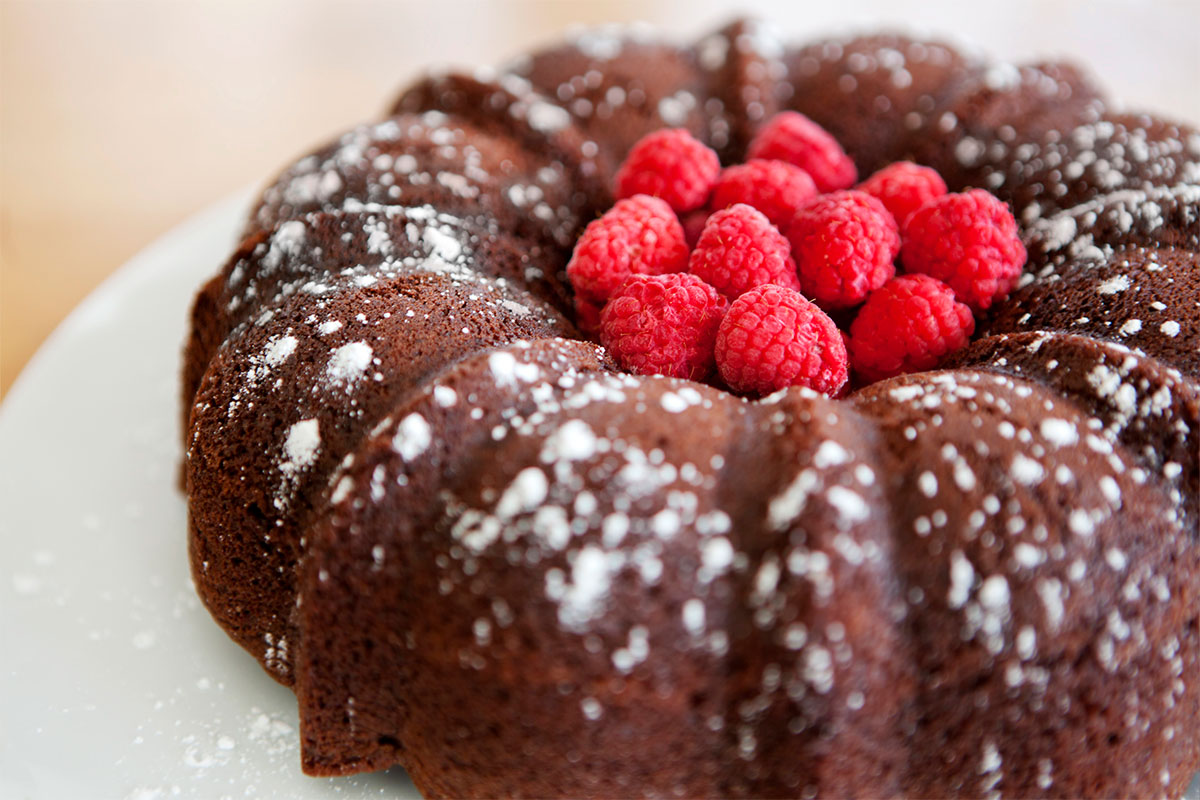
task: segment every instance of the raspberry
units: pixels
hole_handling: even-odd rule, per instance
[[[687,266],[688,250],[681,225],[669,206],[661,199],[640,195],[619,201],[606,213],[589,224],[578,241],[566,269],[568,277],[579,299],[601,307],[631,274],[662,274],[683,271]]]
[[[732,303],[717,332],[715,355],[719,373],[728,386],[736,392],[765,394],[791,386],[802,386],[834,396],[842,389],[848,379],[847,354],[841,333],[826,314],[795,290],[769,284],[752,288]]]
[[[974,190],[937,197],[912,214],[904,226],[901,259],[906,271],[927,274],[947,283],[954,291],[958,299],[977,313],[989,308],[993,302],[1006,296],[1019,279],[1026,257],[1026,251],[1018,236],[1015,221],[1006,204],[984,190]]]
[[[709,217],[698,242],[689,259],[687,270],[703,279],[729,298],[735,298],[754,286],[771,283],[796,289],[800,288],[787,239],[774,227],[762,213],[745,204],[738,204],[714,213]]]
[[[727,301],[712,287],[696,276],[684,273],[656,276],[635,276],[630,278],[605,306],[600,319],[600,341],[611,353],[622,368],[637,374],[661,374],[685,379],[702,380],[711,374],[714,366],[714,341],[719,323],[727,307]]]
[[[616,194],[618,198],[626,198],[640,193],[662,198],[677,212],[682,213],[702,206],[706,201],[720,170],[718,155],[683,129],[662,129],[646,135],[635,144],[616,174]]]
[[[940,281],[925,275],[903,275],[895,278],[871,294],[851,325],[849,352],[854,371],[869,382],[907,372],[926,370],[935,367],[943,357],[965,345],[974,330],[974,319],[969,308],[956,300],[952,289]]]
[[[911,214],[931,200],[947,193],[947,186],[938,172],[931,168],[908,162],[896,162],[881,169],[859,184],[858,189],[879,199],[893,216],[898,224],[902,226]]]
[[[858,179],[856,167],[837,141],[819,125],[798,112],[786,111],[775,115],[756,134],[749,145],[747,159],[773,159],[785,161],[801,168],[811,176],[818,190],[823,193],[848,188]]]
[[[781,228],[787,224],[796,210],[816,196],[817,190],[813,179],[802,169],[784,161],[756,159],[724,169],[720,174],[713,189],[711,207],[719,210],[738,203],[750,205],[760,211],[775,225]]]
[[[798,266],[802,291],[826,310],[848,308],[860,304],[872,290],[879,288],[895,274],[894,259],[901,246],[897,225],[880,201],[863,192],[848,190],[821,196],[797,212],[787,233]]]

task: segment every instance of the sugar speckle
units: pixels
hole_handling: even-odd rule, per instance
[[[298,345],[298,341],[294,336],[287,335],[278,337],[272,337],[264,348],[262,356],[262,363],[266,366],[272,368],[284,363],[295,351]]]
[[[684,603],[682,611],[683,624],[688,633],[694,636],[700,635],[704,632],[706,615],[704,603],[700,599],[692,598]]]
[[[598,547],[591,545],[585,547],[577,554],[571,567],[571,583],[563,586],[559,602],[559,620],[567,629],[582,630],[592,619],[600,614],[603,602],[609,591],[611,583],[611,573],[609,559],[606,553]],[[546,581],[550,580],[549,572]]]
[[[581,710],[587,720],[593,721],[598,720],[603,714],[603,706],[594,698],[588,697],[581,700]]]
[[[313,418],[300,421],[290,426],[284,445],[285,460],[280,464],[280,470],[287,476],[293,476],[309,467],[315,462],[320,446],[321,439],[318,420]]]
[[[392,447],[405,461],[410,462],[422,455],[428,449],[432,442],[432,429],[423,416],[415,412],[403,418],[397,426],[397,430],[392,440]]]
[[[457,392],[453,388],[442,385],[436,385],[433,390],[433,395],[435,403],[442,408],[450,408],[456,405],[458,398]]]
[[[341,383],[353,383],[361,378],[371,363],[374,353],[371,347],[364,340],[343,345],[333,350],[326,371],[331,380]]]
[[[1045,471],[1040,463],[1017,452],[1013,458],[1011,472],[1013,478],[1018,482],[1028,486],[1032,486],[1042,481],[1045,475]]]
[[[1060,418],[1050,417],[1042,420],[1039,429],[1043,438],[1058,447],[1067,447],[1075,445],[1078,441],[1078,433],[1075,427],[1067,421]]]
[[[970,562],[961,551],[956,550],[951,554],[950,573],[950,579],[951,583],[947,600],[950,609],[962,608],[968,600],[975,578],[975,571]]]
[[[1132,318],[1123,323],[1118,330],[1118,333],[1123,336],[1131,336],[1141,331],[1142,327],[1142,323],[1140,319]]]
[[[984,775],[998,771],[1002,765],[1002,760],[998,750],[993,742],[987,740],[984,745],[979,767],[979,774]]]
[[[505,519],[536,510],[546,498],[548,491],[548,482],[545,474],[539,467],[527,467],[519,472],[497,502],[495,513],[498,517]]]

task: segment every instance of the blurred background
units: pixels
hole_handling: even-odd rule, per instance
[[[1200,0],[1067,0],[811,2],[696,0],[355,0],[336,2],[309,0],[0,0],[0,397],[57,323],[98,283],[153,238],[207,205],[249,184],[261,183],[288,160],[354,122],[377,115],[397,90],[426,66],[491,64],[555,38],[571,25],[645,20],[689,38],[742,13],[773,20],[791,40],[884,26],[928,32],[977,46],[1007,60],[1060,55],[1085,62],[1125,107],[1158,110],[1177,118],[1200,120]]]

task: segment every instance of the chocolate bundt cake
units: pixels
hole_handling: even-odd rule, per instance
[[[885,34],[788,48],[757,23],[737,22],[687,47],[663,42],[641,29],[592,31],[491,72],[433,75],[403,92],[385,120],[356,128],[288,168],[260,197],[238,250],[196,298],[183,375],[190,560],[198,592],[218,623],[299,699],[303,770],[319,776],[403,766],[426,796],[1146,796],[1180,797],[1200,764],[1200,133],[1177,122],[1114,111],[1086,73],[1056,61],[1016,67],[983,62],[940,43]],[[584,225],[611,203],[612,174],[633,142],[658,127],[685,128],[731,163],[771,114],[799,110],[838,136],[863,174],[905,157],[938,169],[953,190],[982,186],[1011,204],[1030,256],[1022,283],[943,369],[874,382],[837,401],[797,388],[752,401],[691,381],[625,374],[575,327],[565,265]]]

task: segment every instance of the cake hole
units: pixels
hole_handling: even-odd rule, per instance
[[[379,746],[398,751],[403,751],[404,747],[397,738],[387,735],[381,735],[377,737],[377,743]]]

